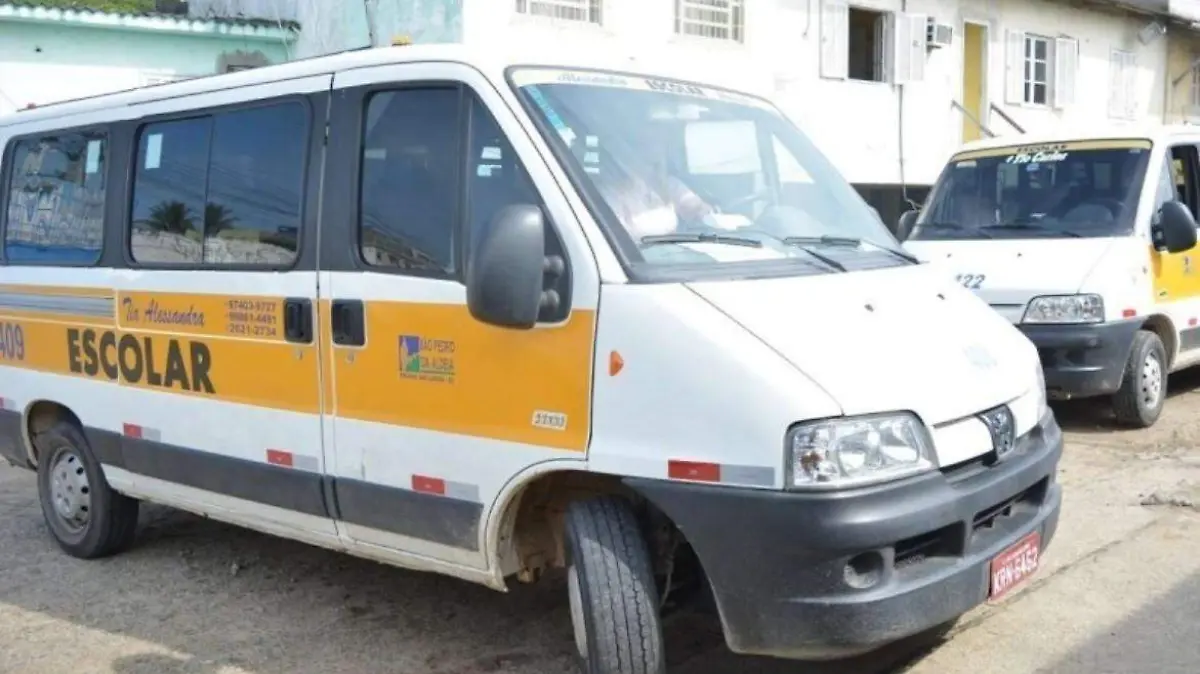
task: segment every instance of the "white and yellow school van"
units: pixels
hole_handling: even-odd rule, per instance
[[[1059,520],[1061,432],[1046,405],[1037,353],[1017,329],[936,267],[916,262],[800,130],[767,101],[726,89],[673,79],[649,66],[503,57],[454,45],[366,50],[48,106],[1,118],[0,450],[15,465],[35,470],[42,509],[52,536],[69,555],[95,559],[133,544],[139,501],[151,501],[399,566],[447,574],[499,590],[550,572],[564,583],[583,671],[602,674],[663,673],[661,612],[710,593],[733,651],[797,658],[831,658],[856,653],[945,624],[990,597],[998,600],[1033,574]]]
[[[949,160],[920,213],[909,211],[899,225],[908,251],[941,267],[1023,331],[1038,348],[1051,400],[1108,396],[1119,424],[1147,428],[1159,418],[1166,397],[1168,374],[1200,362],[1200,262],[1195,249],[1200,198],[1200,127],[1155,126],[1073,130],[1035,137],[997,138],[970,143]]]

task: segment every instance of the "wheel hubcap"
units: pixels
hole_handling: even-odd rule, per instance
[[[582,595],[579,583],[577,567],[573,564],[568,569],[568,588],[571,617],[577,650],[580,656],[586,659],[588,655],[588,648]]]
[[[1141,395],[1143,404],[1147,407],[1155,407],[1163,393],[1163,372],[1161,364],[1156,355],[1152,353],[1147,355],[1143,363],[1141,375]]]
[[[50,496],[55,511],[63,525],[73,532],[79,531],[86,527],[90,519],[91,493],[87,473],[80,459],[73,449],[63,448],[56,453],[52,463]]]

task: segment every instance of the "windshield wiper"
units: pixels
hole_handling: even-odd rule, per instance
[[[652,235],[641,237],[640,242],[644,245],[650,245],[664,243],[716,243],[758,248],[764,247],[762,241],[752,238],[721,234],[699,233],[671,233],[673,234]]]
[[[994,238],[992,235],[980,229],[968,229],[959,224],[951,222],[924,222],[916,225],[915,228],[921,229],[942,230],[949,230],[967,232],[978,235],[982,238]]]
[[[918,265],[921,261],[911,254],[856,237],[828,235],[820,236],[790,236],[783,239],[784,243],[790,245],[823,244],[823,245],[857,247],[867,243],[899,258]]]
[[[780,240],[786,245],[797,247],[806,253],[838,271],[847,272],[846,266],[832,258],[817,252],[805,244],[817,243],[821,243],[821,237],[786,237]]]
[[[1003,230],[1037,231],[1051,233],[1060,233],[1069,237],[1076,238],[1083,238],[1083,235],[1073,230],[1050,227],[1029,222],[1012,222],[1010,223],[998,224],[985,226],[984,229]]]

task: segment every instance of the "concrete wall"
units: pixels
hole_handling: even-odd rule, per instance
[[[33,103],[42,104],[140,86],[146,83],[146,78],[155,75],[192,76],[216,73],[222,55],[243,52],[251,56],[257,54],[273,64],[287,60],[288,54],[284,44],[238,38],[183,35],[63,25],[54,23],[0,22],[0,115]]]

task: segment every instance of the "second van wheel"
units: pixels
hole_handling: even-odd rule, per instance
[[[108,484],[101,467],[81,430],[70,422],[60,421],[48,429],[37,434],[34,441],[38,451],[38,491],[44,518],[51,533],[60,547],[70,555],[84,559],[92,559],[117,554],[131,546],[135,539],[139,508],[139,502],[115,491]]]
[[[566,513],[566,550],[569,602],[577,650],[583,674],[665,674],[666,666],[657,590],[648,549],[635,516],[628,502],[616,496],[603,496],[570,503]]]
[[[1137,428],[1145,428],[1154,424],[1160,415],[1165,401],[1167,389],[1167,360],[1165,348],[1159,336],[1152,331],[1142,330],[1135,335],[1123,375],[1121,388],[1114,394],[1113,407],[1118,423],[1122,425]]]

